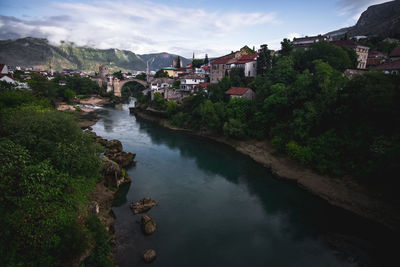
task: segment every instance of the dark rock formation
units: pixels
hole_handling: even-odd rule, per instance
[[[143,215],[141,219],[141,225],[143,233],[150,235],[156,231],[156,224],[154,220],[148,215]]]
[[[327,35],[340,37],[341,36],[345,36],[346,32],[349,37],[354,36],[378,36],[384,38],[390,37],[391,38],[400,38],[400,1],[396,0],[397,1],[386,2],[386,3],[370,6],[367,10],[363,12],[355,26],[341,29],[325,34]]]
[[[143,254],[143,258],[145,262],[149,263],[155,260],[156,256],[156,254],[155,250],[151,249],[146,249]]]
[[[157,205],[157,202],[153,200],[149,197],[146,197],[141,200],[137,202],[131,204],[130,207],[135,215],[136,214],[137,214],[145,212],[149,210],[153,207]]]
[[[104,182],[106,186],[111,187],[118,188],[121,184],[129,182],[131,182],[131,180],[124,170],[124,172],[123,172],[121,167],[115,162],[111,160],[107,157],[103,157],[102,159],[103,163],[102,171],[104,178]]]
[[[137,155],[129,152],[119,151],[115,149],[109,149],[111,150],[107,150],[105,154],[108,158],[114,161],[120,165],[122,167],[126,167],[133,163],[134,163],[134,160],[135,156]]]

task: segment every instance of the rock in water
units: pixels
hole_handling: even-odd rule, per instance
[[[137,202],[131,204],[130,207],[135,215],[136,214],[137,214],[145,212],[149,210],[153,207],[157,205],[157,202],[153,200],[149,197],[146,197],[141,200]]]
[[[156,254],[155,250],[151,249],[146,249],[143,254],[143,258],[145,262],[149,263],[155,260],[156,256]]]
[[[149,216],[147,215],[143,215],[141,219],[141,222],[142,230],[145,234],[150,235],[156,231],[156,224],[154,220]]]

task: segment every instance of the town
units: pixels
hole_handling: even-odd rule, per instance
[[[105,87],[107,92],[112,92],[115,96],[122,97],[123,86],[129,82],[141,83],[145,87],[144,94],[150,92],[153,100],[155,93],[160,93],[164,99],[180,100],[201,90],[207,92],[210,85],[218,83],[223,77],[228,76],[233,69],[239,69],[245,77],[256,77],[258,73],[258,61],[261,50],[255,50],[245,46],[239,50],[220,57],[209,60],[207,55],[200,59],[193,54],[192,62],[184,66],[181,57],[174,58],[170,65],[155,71],[150,71],[147,63],[146,71],[110,73],[108,65],[100,65],[98,73],[67,69],[57,72],[51,69],[43,69],[25,68],[18,66],[8,66],[4,64],[0,65],[1,69],[0,80],[12,84],[21,89],[29,89],[27,82],[33,73],[41,75],[51,80],[58,76],[74,76],[90,78],[101,86]],[[363,44],[375,37],[361,36],[354,36],[349,38],[340,35],[336,36],[317,36],[295,38],[291,41],[286,39],[283,41],[294,50],[306,50],[316,43],[327,42],[343,48],[353,50],[357,56],[357,67],[352,69],[347,69],[343,72],[346,77],[351,78],[370,70],[381,71],[388,74],[400,74],[400,40],[392,38],[387,38],[379,42],[393,49],[389,51],[379,51],[378,46],[373,49]],[[252,100],[254,96],[253,88],[232,88],[226,92],[232,97],[244,97]],[[267,50],[271,57],[278,56],[282,51]],[[58,85],[65,86],[65,80],[61,79]]]

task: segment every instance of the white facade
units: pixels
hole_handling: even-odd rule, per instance
[[[4,76],[0,78],[0,81],[4,81],[8,83],[12,83],[16,84],[16,81],[11,78],[7,76]]]
[[[194,89],[201,83],[202,83],[206,80],[204,78],[198,77],[185,77],[187,78],[182,78],[181,81],[180,88],[181,90],[190,91]]]
[[[7,65],[0,64],[1,69],[0,70],[0,74],[8,74],[9,72]]]

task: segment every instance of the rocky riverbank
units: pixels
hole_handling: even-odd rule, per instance
[[[179,128],[171,125],[167,119],[158,117],[153,114],[134,108],[133,112],[137,117],[155,122],[162,126],[173,130],[184,131],[196,135],[212,139],[230,146],[268,168],[279,178],[295,182],[301,187],[315,195],[324,199],[333,205],[347,210],[374,221],[380,223],[397,232],[400,232],[400,213],[398,209],[355,183],[351,179],[328,177],[321,175],[310,169],[300,165],[286,156],[278,155],[271,145],[268,140],[260,141],[254,140],[244,141],[240,141],[224,137],[213,135],[207,132],[196,132],[191,130]]]

